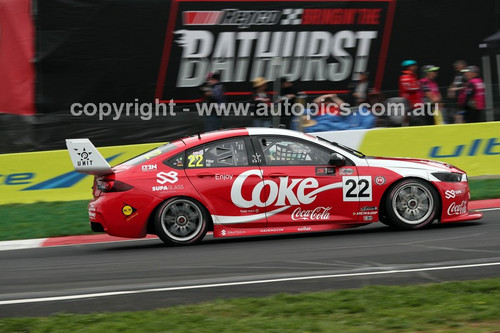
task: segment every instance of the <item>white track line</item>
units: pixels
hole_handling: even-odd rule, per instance
[[[119,291],[81,294],[62,296],[45,297],[24,299],[17,299],[0,301],[0,305],[7,305],[33,303],[71,300],[80,299],[115,296],[157,292],[176,291],[183,290],[200,289],[222,287],[272,283],[309,280],[348,277],[353,277],[396,274],[435,271],[472,268],[494,266],[500,266],[500,262],[449,266],[433,267],[427,267],[408,269],[352,273],[296,277],[258,280],[234,282],[208,284],[185,286],[157,288]]]
[[[488,211],[493,211],[500,210],[500,208],[488,208],[484,209],[479,209],[477,210],[483,212]]]

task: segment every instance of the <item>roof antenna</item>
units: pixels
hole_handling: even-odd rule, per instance
[[[200,132],[197,132],[198,139],[201,140],[201,137]]]

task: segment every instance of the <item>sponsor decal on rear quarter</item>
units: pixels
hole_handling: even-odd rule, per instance
[[[177,182],[178,180],[178,173],[174,171],[169,171],[171,172],[163,172],[157,173],[157,182],[162,185],[168,182],[169,183],[173,184]]]

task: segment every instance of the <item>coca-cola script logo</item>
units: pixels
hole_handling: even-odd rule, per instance
[[[329,219],[330,215],[329,211],[331,210],[331,207],[318,207],[314,209],[310,210],[304,210],[299,207],[297,207],[293,212],[291,216],[292,220],[325,220]]]
[[[234,182],[231,188],[231,199],[234,204],[240,208],[261,207],[270,206],[274,204],[276,206],[284,206],[305,205],[313,203],[318,193],[328,190],[343,187],[341,182],[329,184],[319,188],[319,182],[314,178],[292,178],[289,185],[289,177],[280,177],[279,182],[269,179],[257,183],[252,190],[250,200],[243,198],[242,189],[247,178],[251,176],[257,176],[263,180],[262,172],[259,170],[248,170],[239,175]],[[269,189],[264,192],[267,196],[262,202],[263,190],[266,185]],[[311,192],[305,193],[309,190]]]
[[[447,211],[448,215],[461,215],[466,213],[467,211],[467,201],[463,200],[460,204],[458,204],[455,202],[452,203],[449,207]]]

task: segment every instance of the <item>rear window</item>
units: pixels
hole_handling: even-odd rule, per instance
[[[122,165],[126,165],[133,166],[141,164],[155,157],[178,148],[178,146],[173,143],[167,143],[163,145],[137,156],[122,163],[120,164]]]

